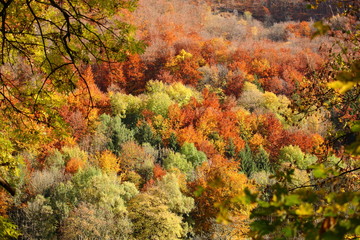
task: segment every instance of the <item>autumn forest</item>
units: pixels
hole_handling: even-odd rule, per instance
[[[360,13],[358,0],[339,1],[335,0],[304,1],[300,0],[113,0],[0,0],[1,17],[0,38],[0,239],[123,240],[150,240],[201,239],[228,240],[245,239],[334,240],[360,239]]]

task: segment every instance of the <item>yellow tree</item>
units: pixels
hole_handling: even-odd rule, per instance
[[[238,163],[224,159],[219,155],[217,155],[201,166],[198,170],[198,179],[191,183],[190,185],[194,192],[195,205],[196,207],[192,214],[192,215],[195,220],[195,232],[209,232],[212,236],[220,234],[216,230],[217,226],[214,219],[221,221],[225,215],[230,216],[231,224],[226,233],[224,231],[223,234],[231,234],[234,238],[232,239],[240,239],[245,236],[249,229],[249,217],[252,206],[243,204],[237,201],[232,202],[228,200],[243,194],[243,190],[247,188],[256,190],[255,188],[243,173],[239,173]]]

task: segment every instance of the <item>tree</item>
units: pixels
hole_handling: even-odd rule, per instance
[[[227,160],[218,155],[217,155],[199,167],[197,171],[199,177],[195,181],[191,183],[191,187],[193,188],[196,207],[192,214],[195,221],[195,232],[206,232],[211,234],[215,233],[215,227],[214,220],[223,221],[225,216],[231,215],[231,232],[240,237],[244,236],[248,230],[248,219],[252,205],[248,204],[244,204],[238,201],[227,201],[243,194],[244,188],[256,189],[248,180],[244,174],[240,173],[236,162]]]
[[[130,216],[133,224],[134,234],[135,239],[151,239],[155,240],[160,239],[180,239],[182,232],[181,221],[181,217],[169,211],[169,207],[162,203],[159,197],[151,195],[147,193],[141,193],[135,198],[131,201],[129,206]]]
[[[300,169],[304,170],[306,169],[317,161],[317,157],[313,155],[308,154],[304,154],[298,146],[294,146],[291,145],[283,147],[280,151],[279,160],[284,162],[288,162],[294,164]]]
[[[360,139],[358,117],[359,113],[360,91],[359,84],[360,80],[360,59],[358,53],[360,38],[358,30],[359,26],[359,1],[350,1],[334,1],[345,11],[341,17],[349,23],[345,25],[336,24],[336,19],[316,22],[314,25],[316,31],[312,36],[327,35],[334,37],[333,45],[329,51],[328,59],[321,71],[318,71],[311,75],[309,84],[302,89],[297,108],[302,112],[309,113],[314,109],[325,108],[331,113],[331,119],[335,128],[332,138],[328,145],[346,145],[347,151],[351,154],[360,154]],[[321,2],[326,2],[326,0],[322,0]]]
[[[61,227],[62,239],[67,239],[123,239],[121,240],[129,239],[132,231],[131,228],[131,223],[128,218],[120,217],[115,215],[111,210],[104,208],[99,208],[91,204],[85,203],[81,203],[78,207],[74,209],[64,221],[63,226]]]
[[[17,226],[15,225],[10,221],[6,218],[2,216],[0,216],[0,237],[3,239],[10,239],[17,238],[20,234],[21,233],[17,230]]]
[[[179,180],[175,174],[167,174],[157,181],[155,186],[153,186],[145,192],[141,193],[133,198],[129,203],[129,207],[128,207],[133,225],[135,239],[152,239],[156,240],[165,239],[183,239],[189,231],[188,225],[185,221],[187,216],[194,207],[194,200],[191,198],[184,195],[181,191]]]
[[[127,204],[134,196],[138,194],[138,190],[133,183],[127,182],[120,183],[115,174],[108,175],[95,168],[87,168],[76,173],[69,181],[60,183],[50,194],[49,201],[53,211],[52,215],[57,221],[56,226],[59,227],[64,223],[62,230],[64,235],[73,236],[71,232],[76,232],[87,235],[85,231],[81,232],[82,227],[93,237],[98,230],[101,236],[110,235],[109,239],[128,239],[128,234],[131,233],[131,225],[128,217]]]
[[[155,161],[154,156],[145,151],[145,149],[134,142],[130,141],[121,145],[122,149],[120,156],[119,156],[121,172],[127,174],[128,172],[135,171],[141,176],[143,183],[151,179],[153,175],[154,161]]]
[[[97,159],[99,167],[105,172],[109,174],[114,173],[118,173],[121,169],[119,165],[119,159],[111,152],[107,150],[104,151],[100,153]]]
[[[10,196],[10,194],[4,189],[0,189],[0,238],[3,239],[10,239],[17,238],[20,234],[16,225],[9,219],[8,218],[7,214],[6,214],[11,203]]]
[[[341,145],[352,143],[347,147],[348,155],[343,154],[343,158],[353,158],[353,168],[343,169],[342,159],[336,159],[338,164],[334,164],[332,157],[321,156],[326,159],[323,163],[310,166],[317,158],[303,153],[300,145],[283,147],[280,154],[281,159],[292,162],[300,168],[311,168],[312,179],[299,183],[296,178],[299,173],[299,169],[291,169],[290,164],[281,172],[276,173],[277,183],[271,187],[271,198],[267,201],[262,200],[260,194],[252,194],[247,190],[247,196],[239,201],[250,203],[255,203],[259,204],[252,212],[251,236],[255,239],[273,238],[277,239],[294,238],[317,239],[356,239],[360,237],[359,195],[358,188],[351,185],[355,182],[358,186],[359,180],[359,157],[354,155],[359,154],[359,123],[351,115],[358,116],[359,90],[359,55],[354,51],[358,52],[359,40],[357,29],[359,21],[358,11],[353,17],[357,20],[354,24],[354,29],[342,29],[344,35],[334,44],[339,44],[341,51],[330,56],[327,66],[324,70],[315,73],[312,86],[307,86],[301,104],[303,111],[311,111],[323,106],[338,114],[336,118],[343,118],[335,123],[338,133],[327,137],[332,140],[332,145],[339,143],[338,139],[350,137],[347,141],[340,142]],[[352,15],[354,9],[359,9],[359,1],[337,1]],[[323,34],[332,28],[318,21],[315,25],[318,34]],[[332,36],[339,37],[336,32],[332,32]],[[301,175],[306,176],[303,170]]]
[[[10,125],[17,124],[16,128],[27,130],[27,124],[41,124],[56,127],[60,126],[58,112],[53,110],[58,101],[54,100],[57,92],[68,92],[73,90],[77,81],[82,81],[85,86],[89,100],[87,111],[91,110],[93,103],[91,90],[83,74],[84,65],[96,62],[110,62],[124,60],[129,52],[140,52],[143,45],[134,38],[132,26],[126,23],[121,17],[121,12],[134,10],[136,0],[126,1],[121,0],[109,2],[103,1],[78,1],[68,0],[59,2],[55,0],[46,1],[18,0],[0,1],[1,20],[0,35],[0,91],[1,111],[5,113],[3,121]],[[10,186],[2,173],[0,177],[2,186]],[[23,148],[21,140],[19,138],[16,148]],[[34,136],[37,131],[32,131],[30,135]],[[9,192],[14,193],[10,188],[6,187]]]
[[[255,159],[257,170],[258,171],[272,172],[271,171],[272,167],[270,164],[269,158],[269,154],[265,151],[263,147],[260,144],[260,146],[256,155],[255,154]]]
[[[41,119],[35,114],[43,107],[42,100],[44,92],[70,90],[74,87],[77,80],[83,81],[88,91],[91,104],[87,107],[92,107],[92,97],[87,82],[83,75],[82,65],[98,61],[107,62],[124,60],[128,52],[135,52],[140,50],[140,43],[135,40],[132,35],[132,27],[119,18],[121,11],[134,9],[136,1],[116,1],[109,3],[101,1],[93,1],[89,3],[85,1],[66,1],[60,3],[54,0],[47,2],[24,0],[20,2],[10,0],[0,2],[2,16],[1,23],[1,32],[0,63],[2,68],[0,78],[2,89],[0,93],[5,108],[10,108],[14,111],[43,122],[48,122],[50,117],[46,117],[43,113]],[[29,71],[35,78],[25,77],[23,71]]]
[[[101,122],[97,129],[95,137],[95,143],[100,150],[104,150],[106,148],[110,150],[116,154],[119,154],[121,150],[121,144],[134,139],[134,131],[129,129],[123,124],[120,116],[119,115],[112,117],[106,114],[100,116]]]
[[[172,59],[167,63],[166,62],[166,66],[174,76],[175,80],[182,82],[182,83],[190,85],[195,86],[201,78],[201,74],[198,70],[200,61],[196,59],[195,58],[191,53],[189,53],[182,49],[179,54]]]
[[[42,87],[38,91],[42,90],[47,81],[57,78],[58,84],[64,81],[66,87],[71,87],[70,83],[73,78],[69,77],[75,71],[76,75],[81,75],[80,62],[124,60],[129,52],[139,51],[141,44],[133,38],[132,27],[120,18],[121,12],[128,10],[134,10],[136,1],[126,1],[120,0],[111,2],[97,1],[70,1],[58,2],[54,0],[47,2],[24,0],[20,2],[10,0],[0,2],[2,16],[1,23],[1,65],[8,64],[13,65],[15,59],[24,59],[24,64],[29,65],[34,74],[40,70],[45,75]],[[1,95],[10,103],[10,93],[2,91]],[[2,73],[1,82],[4,86],[7,80]],[[36,66],[42,66],[38,70]],[[66,76],[64,79],[59,76]]]
[[[199,166],[200,165],[207,160],[206,154],[204,152],[198,151],[193,143],[189,143],[185,142],[181,148],[180,151],[180,153],[184,155],[189,162],[195,167]]]
[[[248,144],[246,144],[246,147],[239,153],[239,157],[241,160],[241,168],[244,173],[249,177],[250,176],[255,172],[256,172],[256,165],[254,157],[254,155],[251,150]]]
[[[24,210],[24,216],[19,217],[21,229],[24,238],[33,239],[49,239],[53,238],[56,234],[56,219],[54,213],[54,211],[50,205],[48,199],[41,195],[37,195],[33,200],[28,202],[28,206]]]
[[[251,218],[254,220],[251,225],[251,235],[254,239],[275,238],[281,239],[286,238],[327,239],[356,239],[359,235],[359,194],[357,189],[350,188],[346,191],[336,191],[332,190],[339,184],[340,188],[344,189],[344,182],[343,178],[347,178],[347,175],[353,173],[355,170],[346,171],[341,173],[333,168],[325,168],[324,165],[319,165],[312,171],[314,178],[311,184],[300,185],[296,187],[292,184],[294,170],[287,170],[283,173],[277,172],[276,179],[277,183],[271,187],[272,193],[272,197],[267,201],[262,200],[260,194],[252,194],[248,192],[246,197],[240,200],[240,202],[255,203],[259,205],[251,212]],[[354,177],[351,181],[358,181],[358,177]]]

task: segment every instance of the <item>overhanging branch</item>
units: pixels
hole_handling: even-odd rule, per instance
[[[15,196],[16,192],[14,188],[3,178],[0,175],[0,186],[2,187],[13,196]]]

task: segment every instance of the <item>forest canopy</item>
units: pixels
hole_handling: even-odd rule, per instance
[[[359,195],[360,144],[359,117],[359,16],[356,2],[338,7],[341,14],[334,12],[317,22],[312,22],[311,15],[323,10],[293,11],[286,16],[272,8],[273,1],[254,4],[249,1],[133,0],[102,1],[98,0],[45,0],[0,0],[1,18],[0,110],[0,239],[298,239],[355,239],[360,236]],[[305,1],[279,1],[281,9],[288,9],[292,3],[295,10],[304,6]]]

